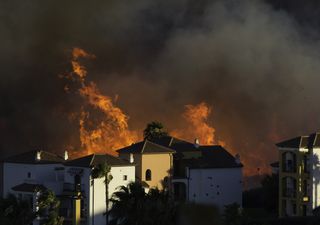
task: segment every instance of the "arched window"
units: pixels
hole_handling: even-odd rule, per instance
[[[145,173],[145,177],[146,181],[150,181],[152,177],[151,170],[149,169],[147,169]]]

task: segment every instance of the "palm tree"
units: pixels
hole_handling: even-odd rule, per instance
[[[112,207],[110,211],[110,216],[111,214],[113,224],[124,225],[169,225],[173,224],[176,211],[175,208],[176,208],[168,192],[157,190],[159,189],[152,189],[146,194],[144,189],[140,182],[133,182],[125,186],[119,187],[119,191],[115,192],[110,200],[113,202]]]
[[[114,192],[110,200],[112,203],[112,207],[110,211],[110,215],[112,219],[112,224],[131,225],[137,224],[141,225],[144,224],[143,221],[145,218],[144,211],[145,213],[145,201],[146,195],[145,191],[143,187],[140,183],[136,182],[132,182],[125,186],[120,186],[118,191]]]
[[[106,224],[108,224],[108,218],[109,200],[109,194],[108,190],[109,184],[113,177],[112,176],[110,173],[111,169],[111,167],[106,164],[108,163],[101,163],[103,164],[98,164],[97,166],[93,168],[92,173],[92,177],[93,179],[100,178],[104,178],[105,188],[106,206],[106,214],[105,212],[106,218]]]
[[[168,134],[164,129],[164,127],[162,123],[157,121],[153,121],[153,122],[147,124],[147,126],[144,130],[144,138],[150,140],[157,138],[159,138],[168,135]]]

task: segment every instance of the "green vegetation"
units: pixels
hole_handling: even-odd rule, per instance
[[[56,197],[54,193],[50,190],[45,190],[47,191],[41,192],[39,199],[39,216],[44,218],[42,225],[62,225],[63,223],[63,217],[59,216],[59,210],[60,202]]]

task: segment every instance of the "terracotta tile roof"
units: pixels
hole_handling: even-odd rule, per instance
[[[94,166],[99,164],[106,163],[111,166],[124,166],[133,165],[135,164],[131,164],[129,161],[122,159],[106,154],[92,154],[87,156],[86,156],[72,160],[69,161],[64,164],[67,166],[86,167],[94,167]]]
[[[56,155],[56,154],[44,151],[40,151],[34,150],[35,151],[31,151],[27,152],[12,156],[2,161],[5,162],[12,163],[31,164],[49,164],[62,163],[66,161],[63,158],[63,157]],[[40,152],[40,155],[41,159],[39,160],[36,159],[37,152]]]

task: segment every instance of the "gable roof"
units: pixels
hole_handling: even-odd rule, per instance
[[[187,152],[195,152],[199,153],[199,157],[193,158],[183,158],[179,159],[183,165],[192,168],[230,168],[243,167],[242,163],[237,163],[235,157],[230,154],[226,149],[219,145],[207,145],[209,146],[201,145],[196,145],[192,143],[170,136],[165,136],[150,140],[146,140],[118,150],[119,153],[141,153],[163,151],[164,147],[166,152],[168,149],[175,153],[182,155]]]
[[[15,155],[7,158],[8,159],[3,160],[3,162],[12,163],[31,164],[51,164],[62,163],[66,161],[60,156],[50,152],[33,150],[34,151],[30,151]],[[36,159],[37,153],[38,152],[40,152],[41,159],[39,160]]]
[[[150,141],[146,139],[144,141],[133,144],[130,146],[125,147],[116,151],[119,153],[138,153],[142,154],[155,153],[172,153],[176,152],[172,149],[166,146],[161,145]]]
[[[93,154],[86,156],[69,161],[64,164],[64,165],[68,166],[83,167],[89,167],[87,168],[93,167],[99,164],[107,163],[110,166],[124,166],[133,165],[131,166],[135,165],[129,162],[129,161],[112,156],[108,154]]]
[[[13,191],[24,192],[34,192],[47,190],[48,189],[44,186],[40,184],[35,184],[23,183],[18,185],[17,185],[11,188]]]
[[[236,168],[243,167],[242,163],[237,163],[235,157],[231,155],[228,151],[221,146],[219,145],[214,145],[210,146],[199,146],[199,151],[201,151],[201,157],[195,158],[181,159],[182,163],[190,168]]]
[[[316,132],[317,133],[313,133],[308,136],[300,136],[290,139],[286,140],[276,144],[277,147],[288,148],[305,148],[320,147],[320,133]]]
[[[171,136],[165,136],[155,139],[153,139],[152,142],[156,143],[163,146],[170,148],[176,151],[177,152],[188,152],[199,151],[199,146],[201,145],[196,145],[193,143],[188,142]]]

